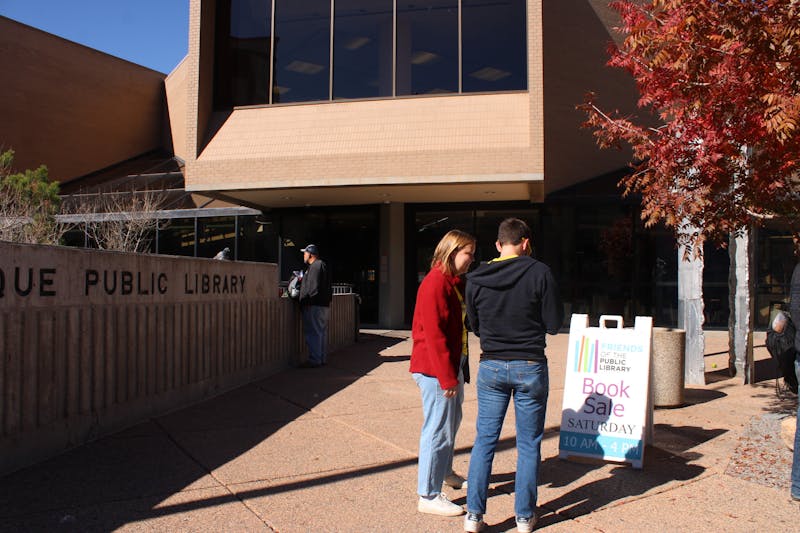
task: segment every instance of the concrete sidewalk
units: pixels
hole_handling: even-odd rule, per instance
[[[462,531],[462,518],[443,518],[416,513],[416,456],[421,418],[419,393],[407,370],[411,346],[407,331],[364,332],[359,344],[331,355],[329,365],[319,369],[292,369],[195,406],[140,425],[0,479],[0,531],[201,531],[360,532],[387,530],[403,532]],[[795,531],[800,529],[800,506],[789,499],[788,481],[791,456],[776,432],[779,417],[792,413],[797,402],[776,398],[772,363],[763,347],[756,349],[758,384],[743,386],[738,378],[727,378],[727,332],[707,332],[706,386],[687,388],[685,407],[655,410],[655,441],[646,449],[644,470],[613,464],[588,464],[558,460],[558,434],[568,336],[564,334],[548,339],[551,387],[539,493],[540,531]],[[486,531],[515,531],[513,513],[515,454],[513,409],[509,412],[494,465]],[[455,463],[456,470],[466,475],[476,413],[475,387],[468,385]],[[465,491],[449,491],[456,503],[465,503]],[[477,339],[471,338],[472,354],[479,354]],[[761,333],[755,344],[764,345]]]

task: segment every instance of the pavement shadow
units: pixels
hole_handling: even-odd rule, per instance
[[[704,375],[706,384],[711,384],[731,379],[733,376],[728,368],[722,368],[717,370],[711,371],[707,371]]]
[[[779,376],[777,366],[774,360],[770,357],[756,360],[753,367],[754,383],[758,383],[775,379]],[[716,370],[705,372],[705,380],[707,384],[710,384],[731,379],[733,376],[729,368],[721,368]]]
[[[540,519],[536,527],[543,528],[556,523],[586,515],[616,502],[643,494],[658,487],[679,481],[686,481],[697,477],[705,471],[703,467],[689,463],[690,459],[673,454],[656,447],[646,447],[645,466],[641,471],[627,465],[611,466],[609,471],[606,463],[588,463],[568,461],[554,457],[542,462],[542,481],[554,487],[575,486],[572,490],[548,501],[540,502]],[[587,478],[586,482],[581,483],[580,478]],[[600,469],[604,472],[594,472]]]
[[[700,476],[706,468],[689,462],[701,458],[700,454],[690,451],[700,444],[715,439],[728,431],[724,429],[711,429],[695,426],[676,426],[668,424],[655,424],[653,432],[653,442],[645,448],[643,469],[635,469],[631,466],[597,460],[585,459],[564,460],[556,457],[544,461],[542,467],[542,483],[552,488],[573,487],[570,491],[548,501],[540,502],[541,518],[537,527],[542,527],[585,515],[622,500],[640,495],[659,487],[679,481],[686,481]],[[700,398],[705,402],[715,398]]]
[[[537,529],[542,529],[554,524],[574,519],[628,498],[634,497],[676,481],[686,481],[698,477],[705,471],[704,467],[688,463],[698,457],[687,450],[701,442],[712,439],[725,432],[724,430],[707,430],[695,427],[673,427],[658,425],[656,431],[668,429],[675,435],[682,435],[685,439],[685,445],[673,443],[671,447],[675,450],[683,450],[682,456],[654,446],[646,446],[644,469],[638,470],[628,465],[617,464],[595,459],[576,457],[566,460],[556,456],[543,460],[540,470],[540,487],[558,488],[571,487],[569,491],[555,498],[539,501]],[[493,474],[491,479],[492,485],[489,491],[489,504],[493,496],[514,495],[514,472]],[[505,532],[516,527],[513,515],[502,522],[486,525],[485,533]],[[514,446],[514,438],[502,444],[506,447]],[[457,503],[464,503],[459,500],[453,500]]]
[[[684,407],[690,405],[697,405],[720,399],[728,395],[718,390],[708,389],[686,388],[684,391],[684,403],[679,407]]]
[[[774,388],[770,388],[768,393],[767,404],[764,409],[765,412],[786,416],[791,416],[795,415],[798,407],[798,397],[789,393],[784,391],[779,394]]]
[[[779,377],[779,370],[775,361],[771,358],[772,357],[758,360],[754,364],[754,383],[757,383],[765,381],[773,380]]]
[[[576,457],[566,460],[556,456],[543,460],[541,465],[539,486],[553,488],[573,487],[568,492],[550,500],[543,501],[540,496],[538,529],[585,515],[619,501],[640,495],[667,484],[694,479],[705,471],[704,467],[689,463],[699,458],[700,454],[690,451],[697,445],[716,438],[728,431],[723,429],[710,429],[694,426],[674,426],[666,424],[656,424],[654,428],[654,444],[645,448],[644,469],[638,470],[626,464],[611,463],[596,459]],[[493,496],[513,495],[515,490],[515,472],[493,473],[490,479],[489,504]],[[485,533],[505,532],[516,527],[513,515],[500,523],[486,525]],[[515,437],[499,440],[497,451],[515,448]],[[555,426],[546,428],[544,439],[559,438],[560,427]],[[465,503],[466,497],[452,500],[460,504]]]
[[[726,429],[711,429],[695,426],[676,426],[668,424],[654,424],[654,439],[653,446],[647,448],[648,452],[651,450],[679,456],[686,460],[695,460],[702,456],[696,452],[689,451],[699,445],[714,439],[728,432]],[[645,464],[646,469],[650,464],[649,456]]]
[[[129,429],[78,447],[59,456],[0,478],[0,531],[108,531],[184,509],[186,505],[213,506],[236,498],[222,488],[212,473],[265,440],[299,417],[320,417],[309,412],[317,405],[341,391],[384,363],[408,360],[403,356],[382,356],[380,352],[405,340],[401,338],[361,334],[358,343],[331,355],[329,365],[315,369],[289,368],[260,381],[241,387],[200,403],[137,425]],[[199,495],[190,502],[174,506],[166,503],[188,489]],[[209,492],[208,496],[199,498],[201,491]],[[402,465],[385,465],[390,469]]]

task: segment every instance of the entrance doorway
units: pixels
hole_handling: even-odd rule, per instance
[[[480,204],[480,209],[475,209],[475,204],[458,204],[436,205],[426,204],[408,205],[406,211],[407,236],[406,271],[405,318],[407,323],[411,324],[418,286],[430,269],[430,262],[437,244],[448,231],[456,229],[464,231],[476,237],[476,246],[475,261],[472,268],[497,256],[495,245],[498,225],[507,217],[520,217],[529,224],[535,235],[539,235],[540,219],[540,211],[538,207],[526,203],[517,205],[501,204]]]
[[[297,209],[275,211],[269,215],[279,228],[280,241],[279,246],[280,279],[287,282],[293,271],[303,269],[303,254],[299,250],[311,242],[319,247],[321,256],[331,270],[333,283],[349,285],[361,297],[360,318],[362,324],[374,324],[378,323],[379,252],[379,206],[346,206]]]

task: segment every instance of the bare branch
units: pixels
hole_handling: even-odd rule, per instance
[[[147,252],[156,230],[158,222],[156,214],[166,204],[166,195],[161,191],[143,191],[117,192],[103,192],[70,198],[71,211],[82,216],[82,222],[89,237],[101,249],[142,253]]]

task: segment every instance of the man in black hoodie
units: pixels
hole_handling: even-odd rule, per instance
[[[305,337],[310,358],[300,366],[307,368],[315,368],[326,364],[327,330],[329,319],[329,308],[332,297],[332,289],[329,272],[326,264],[319,256],[317,245],[310,244],[301,250],[304,254],[304,261],[308,266],[303,278],[298,298],[300,303]]]
[[[515,480],[515,510],[517,530],[523,533],[532,531],[536,518],[537,486],[540,452],[549,387],[549,378],[545,348],[545,335],[557,333],[563,321],[563,311],[557,286],[549,267],[531,257],[531,230],[523,220],[510,218],[500,223],[496,245],[500,257],[482,265],[467,276],[466,301],[467,313],[473,332],[479,337],[482,351],[476,387],[478,400],[477,433],[471,456],[468,479],[467,512],[464,529],[469,532],[481,531],[485,525],[482,517],[485,512],[492,462],[509,401],[513,397],[515,408],[518,459]]]

